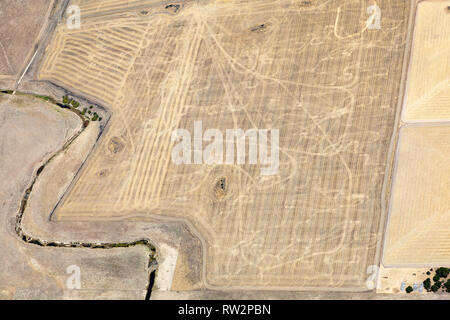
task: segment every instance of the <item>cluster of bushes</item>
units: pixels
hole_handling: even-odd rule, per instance
[[[435,274],[432,278],[428,278],[423,281],[423,288],[425,288],[427,292],[436,292],[441,288],[445,291],[450,293],[450,279],[446,279],[450,273],[450,268],[441,267],[435,270]],[[404,289],[408,294],[414,291],[414,288],[411,286],[409,286]],[[430,276],[433,269],[431,269],[425,273]]]
[[[97,121],[99,118],[98,114],[95,112],[94,113],[94,114],[91,120],[93,121]]]
[[[80,113],[81,115],[85,116],[87,120],[96,121],[100,121],[103,119],[96,112],[92,112],[91,109],[94,109],[92,105],[88,107],[90,108],[85,107]],[[63,96],[63,104],[68,107],[72,106],[74,108],[78,108],[81,104],[77,101],[68,97],[69,96]],[[88,117],[92,114],[92,118]]]
[[[54,103],[61,107],[70,109],[72,107],[76,109],[76,108],[80,107],[80,102],[76,101],[76,100],[71,98],[66,95],[65,94],[62,98],[62,104],[56,101],[56,100],[49,96],[33,94],[33,96],[44,100],[50,102]],[[96,121],[101,121],[102,119],[97,112],[93,112],[90,110],[94,108],[94,106],[90,105],[89,109],[85,107],[80,113],[81,115],[85,116],[87,120]],[[8,94],[12,94],[14,90],[1,90],[0,92],[3,93]],[[89,117],[89,115],[92,115],[92,118]]]
[[[80,103],[78,101],[74,100],[72,100],[71,103],[74,108],[78,108],[80,105]]]
[[[98,112],[91,112],[93,111],[89,110],[93,108],[93,106],[90,106],[89,109],[85,107],[81,113],[81,115],[88,117],[86,118],[92,121],[100,121],[103,119],[96,113]],[[89,115],[92,115],[92,118],[89,118]],[[87,112],[87,116],[86,114]]]
[[[80,103],[74,99],[70,98],[67,96],[63,96],[63,104],[69,107],[71,106],[75,108],[78,108],[80,105]]]
[[[62,97],[63,101],[63,104],[68,105],[70,103],[71,99],[69,97],[65,96]]]
[[[424,287],[427,291],[428,292],[437,292],[441,287],[445,288],[447,292],[450,292],[450,279],[448,279],[444,284],[444,281],[448,276],[450,273],[450,268],[441,267],[435,270],[435,274],[432,279],[434,282],[434,285],[429,277],[423,283]],[[430,271],[434,270],[430,269],[430,270],[427,274],[430,275]]]
[[[77,101],[73,99],[68,97],[69,96],[63,96],[62,98],[63,100],[63,104],[68,107],[73,106],[71,107],[78,108],[80,105],[81,104]]]

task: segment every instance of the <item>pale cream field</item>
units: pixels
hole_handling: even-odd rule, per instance
[[[416,23],[414,33],[413,50],[408,77],[408,83],[406,99],[402,119],[406,122],[440,121],[445,120],[450,121],[450,30],[450,1],[425,1],[418,4]]]
[[[105,104],[114,114],[96,149],[53,217],[60,221],[124,220],[145,221],[152,218],[185,222],[203,244],[202,274],[204,287],[211,288],[366,290],[367,267],[378,263],[382,232],[383,210],[381,200],[389,147],[394,128],[412,1],[376,1],[382,11],[382,29],[368,29],[366,21],[370,18],[367,9],[374,1],[244,1],[184,2],[171,6],[158,4],[154,1],[128,1],[124,7],[117,1],[79,1],[83,20],[80,30],[69,30],[63,22],[56,30],[39,72],[39,80],[48,80]],[[202,121],[204,129],[279,129],[279,168],[275,175],[262,176],[260,164],[207,165],[203,164],[176,165],[170,158],[175,145],[170,136],[176,128],[193,132],[194,121]]]
[[[449,234],[450,230],[448,222],[450,215],[450,101],[449,91],[450,71],[449,52],[450,22],[449,1],[420,2],[418,7],[413,50],[408,74],[406,99],[403,111],[403,119],[407,124],[401,128],[393,179],[388,228],[385,243],[383,262],[385,266],[394,267],[429,266],[450,266]]]
[[[450,149],[450,126],[421,126],[410,125],[402,128],[400,137],[391,203],[391,212],[383,264],[390,265],[414,264],[419,265],[431,265],[448,264],[450,260],[450,251],[448,245],[450,227],[447,222],[450,216],[450,163],[449,159]]]

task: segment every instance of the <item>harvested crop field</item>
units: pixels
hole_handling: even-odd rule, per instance
[[[189,2],[166,5],[152,1],[129,1],[126,7],[116,8],[111,0],[92,8],[92,2],[79,0],[81,11],[93,12],[83,18],[81,30],[69,30],[61,23],[46,53],[39,76],[103,103],[113,112],[109,127],[56,213],[55,218],[61,221],[126,220],[143,221],[154,218],[185,222],[203,243],[203,285],[210,288],[319,289],[324,288],[366,290],[367,267],[377,263],[381,239],[380,226],[383,216],[381,200],[389,146],[395,123],[412,1],[377,1],[382,13],[381,29],[366,28],[372,1],[219,1],[208,4]],[[195,121],[201,121],[204,129],[256,129],[279,130],[279,168],[275,175],[261,175],[261,164],[195,164],[177,165],[170,160],[175,143],[170,139],[175,128],[193,132]]]
[[[450,34],[450,1],[425,1],[418,4],[413,44],[412,57],[410,61],[402,119],[405,123],[401,129],[396,155],[389,213],[389,219],[382,263],[387,267],[432,267],[450,264],[450,254],[447,246],[449,229],[447,221],[450,214],[450,176],[449,172],[450,138],[450,66],[448,57],[450,52],[448,41]]]
[[[450,1],[425,1],[418,4],[416,21],[414,33],[413,51],[408,78],[408,86],[403,115],[403,121],[408,122],[439,121],[445,120],[450,121],[450,31]]]
[[[450,261],[450,252],[448,246],[449,233],[450,229],[448,222],[450,211],[450,163],[448,159],[450,152],[450,126],[430,125],[408,125],[401,130],[400,140],[397,155],[396,174],[394,178],[393,191],[391,202],[390,217],[383,261],[385,265],[390,266],[402,265],[433,266],[441,264],[446,266]]]

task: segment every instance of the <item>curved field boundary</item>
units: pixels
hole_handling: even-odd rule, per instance
[[[155,276],[156,266],[155,254],[156,250],[152,243],[147,238],[129,242],[107,243],[97,242],[93,243],[87,242],[64,242],[53,240],[54,241],[43,240],[27,234],[22,227],[22,221],[24,212],[27,206],[28,200],[35,184],[41,174],[47,165],[58,155],[69,147],[84,130],[89,124],[81,115],[80,112],[72,107],[69,108],[65,108],[78,115],[83,122],[82,128],[71,137],[68,140],[61,149],[56,152],[39,167],[31,181],[29,187],[25,190],[16,219],[15,226],[15,231],[18,237],[23,241],[27,243],[47,247],[76,248],[107,249],[129,247],[140,245],[145,246],[149,252],[149,276],[146,295],[145,299],[148,300],[150,299]],[[52,99],[45,99],[61,107],[63,107]],[[12,94],[12,91],[3,91],[1,93]],[[37,96],[31,94],[19,93],[22,95],[26,95]]]

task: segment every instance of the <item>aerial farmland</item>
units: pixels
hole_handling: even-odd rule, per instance
[[[0,26],[3,57],[0,61],[0,111],[4,115],[0,130],[14,128],[14,136],[24,144],[0,145],[5,164],[2,174],[16,162],[24,147],[35,145],[21,167],[14,189],[5,186],[3,196],[14,194],[3,213],[5,224],[0,233],[7,240],[9,252],[18,248],[21,254],[8,264],[27,264],[22,277],[8,278],[8,268],[0,272],[0,297],[9,298],[104,299],[292,299],[315,298],[340,299],[390,299],[446,297],[446,270],[450,265],[448,243],[450,126],[449,65],[450,1],[259,0],[241,1],[72,0],[68,1],[43,1],[38,10],[24,4],[31,17],[27,41],[3,36],[9,30]],[[429,269],[440,274],[428,289]],[[40,135],[28,134],[34,122]],[[0,12],[18,8],[2,5]],[[7,260],[11,253],[0,253]],[[42,293],[35,286],[47,288]]]

